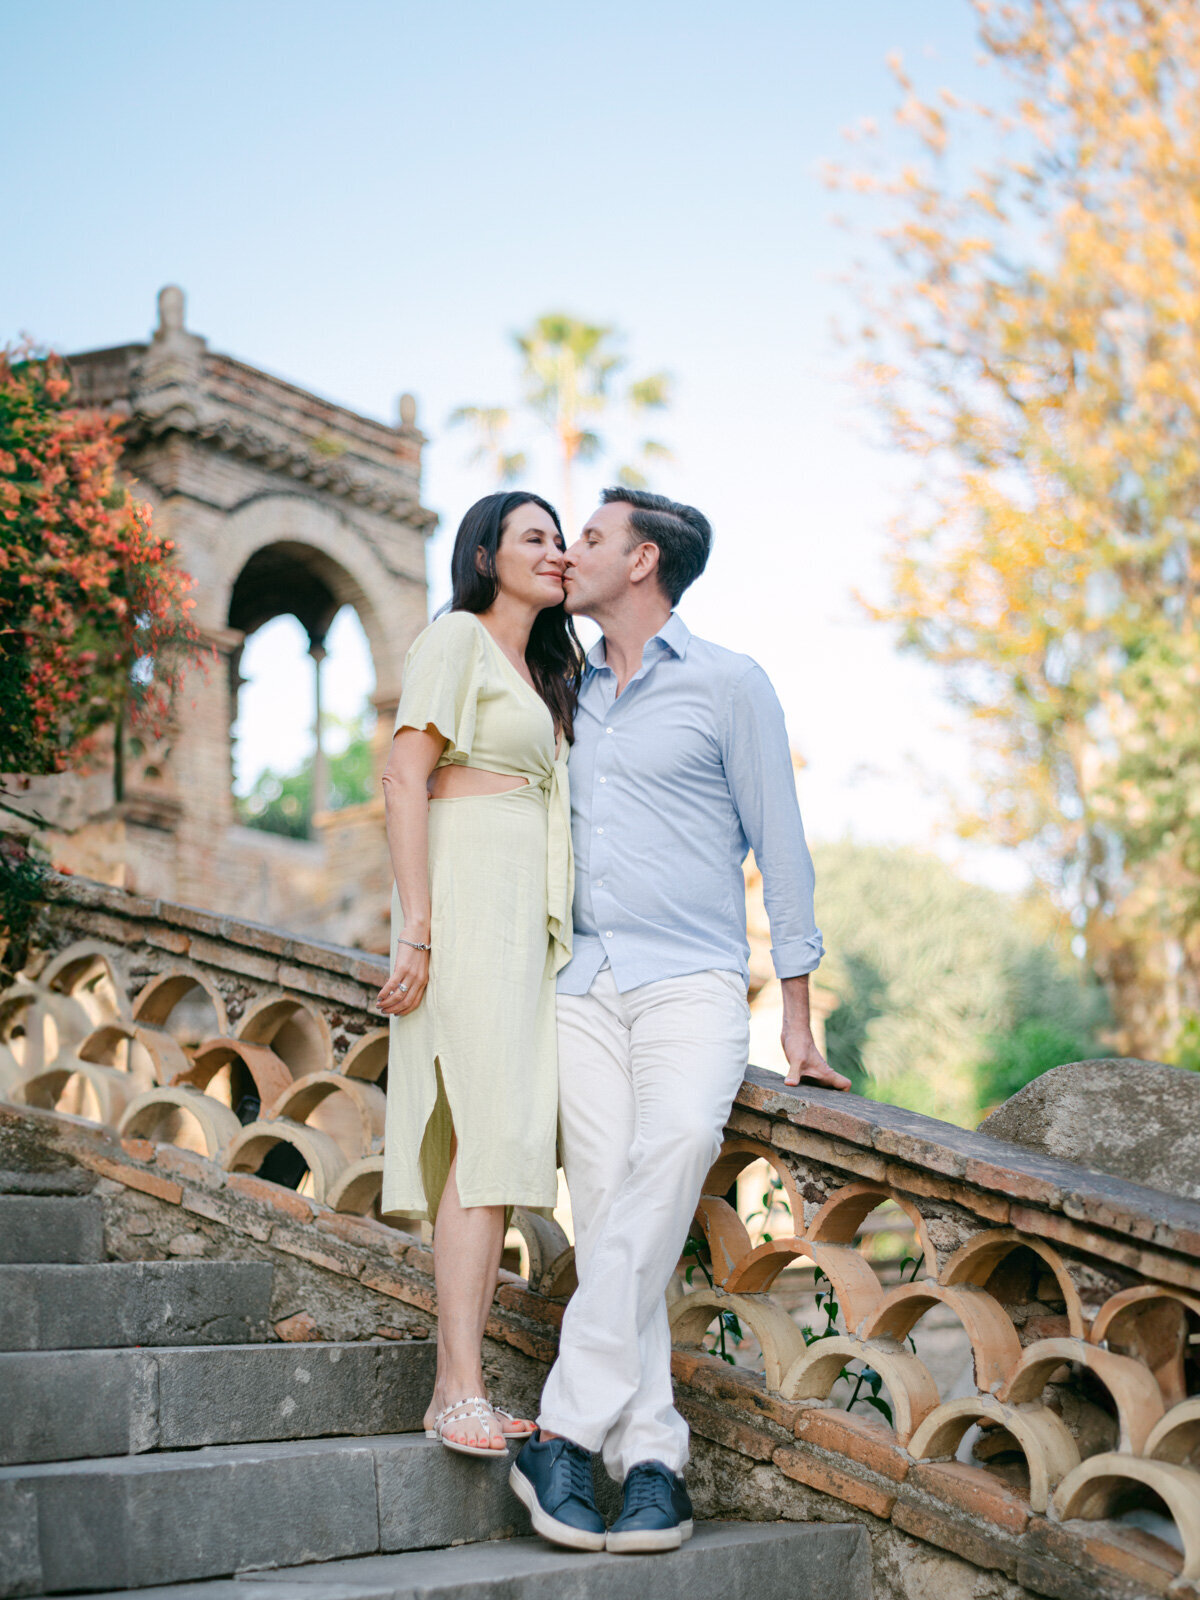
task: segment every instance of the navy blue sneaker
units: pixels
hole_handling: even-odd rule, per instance
[[[614,1553],[647,1553],[676,1549],[693,1534],[693,1509],[682,1478],[673,1473],[659,1460],[635,1464],[625,1480],[623,1509],[607,1533],[606,1549]]]
[[[535,1532],[552,1543],[583,1551],[604,1550],[607,1530],[595,1502],[590,1455],[584,1449],[561,1437],[543,1442],[535,1435],[526,1442],[510,1469],[509,1482],[515,1494],[528,1509]]]

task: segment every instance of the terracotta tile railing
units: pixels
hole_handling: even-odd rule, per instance
[[[778,1474],[770,1482],[816,1495],[793,1515],[857,1515],[1061,1600],[1147,1593],[1200,1596],[1200,1392],[1195,1355],[1200,1316],[1200,1206],[879,1103],[782,1087],[780,1078],[750,1068],[696,1216],[694,1269],[672,1294],[676,1385],[697,1442]],[[379,1219],[387,1034],[367,1007],[385,972],[378,958],[291,939],[276,931],[71,880],[58,885],[48,943],[23,979],[0,993],[0,1097],[40,1121],[53,1112],[81,1161],[130,1188],[219,1220],[393,1299],[435,1311],[427,1250]],[[575,1279],[568,1239],[556,1225],[519,1213],[525,1278],[505,1273],[488,1333],[542,1364],[553,1357],[555,1329]],[[957,1330],[970,1376],[944,1395],[920,1352],[924,1319]],[[871,1218],[885,1206],[908,1241],[906,1270],[871,1253]],[[818,1338],[807,1325],[815,1288],[836,1311]],[[875,1409],[845,1408],[863,1370]],[[715,1328],[733,1338],[733,1366],[713,1351]],[[284,1159],[299,1189],[263,1181]],[[1156,1514],[1146,1530],[1122,1514],[1139,1504]],[[772,1226],[748,1214],[765,1197]]]

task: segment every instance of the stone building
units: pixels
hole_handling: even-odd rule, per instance
[[[388,873],[380,802],[323,813],[323,757],[316,751],[314,838],[294,841],[239,825],[232,796],[232,727],[236,717],[240,659],[247,636],[280,614],[294,614],[308,634],[318,697],[326,631],[343,604],[356,609],[373,657],[380,765],[395,712],[404,653],[427,619],[425,543],[437,520],[420,500],[422,446],[413,397],[401,396],[395,427],[369,419],[212,349],[186,327],[183,291],[167,286],[158,296],[158,321],[149,342],[83,352],[69,358],[79,400],[124,417],[125,463],[196,584],[197,619],[213,654],[207,672],[193,674],[179,697],[174,727],[150,747],[135,739],[89,775],[37,780],[27,796],[51,823],[55,861],[75,871],[136,893],[230,912],[345,944],[385,949]]]

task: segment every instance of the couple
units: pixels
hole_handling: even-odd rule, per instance
[[[782,980],[787,1081],[849,1087],[820,1057],[809,1026],[808,977],[823,954],[783,715],[767,677],[752,660],[692,637],[673,608],[707,562],[712,530],[700,512],[651,493],[611,489],[569,550],[553,507],[528,492],[493,494],[470,508],[456,536],[451,607],[420,635],[408,657],[385,786],[393,876],[393,971],[378,1000],[391,1029],[383,1212],[433,1218],[439,1365],[426,1427],[452,1449],[494,1459],[512,1438],[526,1440],[509,1476],[539,1535],[572,1548],[631,1552],[676,1548],[692,1529],[683,1477],[689,1431],[673,1405],[666,1293],[747,1062],[749,1018],[742,858],[752,846],[763,874],[776,971]],[[568,1305],[536,1425],[489,1405],[480,1353],[511,1205],[550,1211],[556,1200],[556,1132],[572,1201],[579,1287]],[[625,1492],[622,1513],[608,1530],[593,1498],[590,1453],[598,1451]],[[571,617],[591,616],[604,635],[584,659]]]

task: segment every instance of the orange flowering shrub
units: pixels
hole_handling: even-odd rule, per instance
[[[52,774],[85,759],[103,726],[156,727],[163,722],[182,674],[200,655],[189,576],[171,564],[172,543],[154,532],[149,508],[137,502],[117,470],[121,451],[117,420],[69,405],[70,380],[60,358],[7,349],[0,353],[0,772]]]

